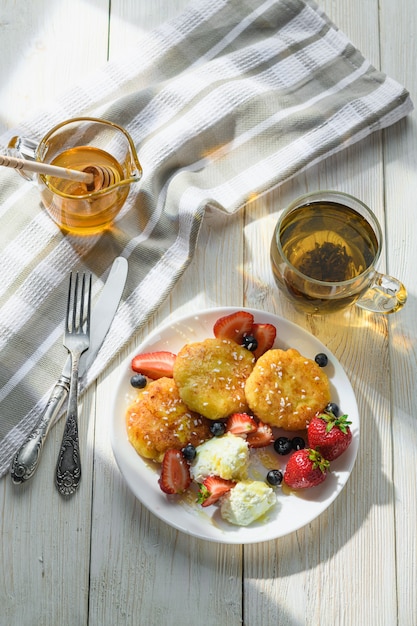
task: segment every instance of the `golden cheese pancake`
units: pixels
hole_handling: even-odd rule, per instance
[[[170,448],[181,449],[189,442],[196,447],[211,437],[210,422],[206,419],[188,409],[179,396],[177,386],[172,378],[164,377],[149,383],[144,389],[139,391],[138,396],[132,404],[128,407],[126,415],[126,424],[129,441],[141,456],[158,462],[162,461],[165,451]]]
[[[173,375],[178,387],[181,398],[189,408],[212,420],[224,418],[235,412],[241,412],[247,410],[247,406],[244,389],[246,381],[253,368],[254,358],[251,352],[235,343],[224,339],[209,338],[201,342],[189,343],[180,350],[174,364]]]
[[[274,426],[291,431],[305,429],[308,423],[318,411],[323,411],[330,400],[330,388],[327,376],[319,366],[314,361],[303,356],[295,349],[282,350],[274,349],[268,351],[258,359],[253,371],[246,382],[245,391],[247,401],[250,408],[260,420]]]

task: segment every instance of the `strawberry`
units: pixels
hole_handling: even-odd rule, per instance
[[[224,479],[217,476],[208,476],[199,486],[199,494],[197,502],[204,507],[210,506],[216,502],[232,488],[237,484],[233,481]]]
[[[240,435],[252,433],[256,431],[258,427],[256,420],[253,417],[246,413],[234,413],[227,419],[226,426],[226,431],[232,434],[236,435]]]
[[[168,449],[165,453],[163,458],[160,477],[158,482],[162,491],[168,494],[180,494],[187,490],[191,483],[191,478],[189,466],[182,452],[176,449]]]
[[[214,324],[213,331],[215,337],[221,339],[227,339],[235,342],[241,344],[244,336],[251,333],[252,326],[254,321],[254,317],[251,313],[244,311],[238,311],[218,319]]]
[[[257,426],[257,430],[248,434],[246,440],[250,448],[255,448],[266,447],[274,441],[274,436],[272,430],[269,425],[259,421]]]
[[[308,445],[312,448],[318,450],[325,459],[332,461],[341,455],[349,446],[352,440],[352,434],[349,426],[351,422],[347,420],[347,414],[337,417],[331,412],[325,412],[317,415],[310,421],[307,431]]]
[[[173,367],[176,357],[176,355],[170,352],[164,351],[159,351],[157,352],[145,353],[136,355],[132,360],[131,366],[134,371],[142,374],[152,379],[157,379],[163,377],[173,377]]]
[[[268,350],[271,349],[274,343],[276,335],[276,329],[274,325],[267,323],[255,323],[252,327],[251,334],[256,340],[257,344],[257,348],[253,352],[256,359],[257,359]]]
[[[284,474],[284,482],[291,488],[296,489],[309,488],[320,484],[326,479],[329,468],[329,461],[323,458],[320,453],[310,448],[304,448],[293,453],[289,459]]]

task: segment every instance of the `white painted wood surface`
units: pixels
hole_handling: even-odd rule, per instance
[[[347,487],[329,510],[302,530],[280,540],[243,547],[212,544],[189,537],[160,522],[137,501],[124,484],[113,459],[107,431],[108,409],[120,364],[115,362],[84,399],[81,435],[86,442],[83,481],[78,496],[66,504],[53,489],[52,476],[61,429],[52,431],[35,481],[16,491],[8,478],[0,481],[0,626],[186,626],[201,622],[208,626],[355,626],[414,626],[417,622],[417,482],[415,468],[417,437],[415,409],[417,362],[416,300],[417,232],[415,197],[417,186],[417,136],[415,115],[311,169],[278,190],[258,200],[232,219],[209,214],[203,225],[198,250],[192,264],[145,331],[135,338],[125,355],[162,321],[189,311],[212,306],[254,306],[285,316],[313,333],[333,351],[344,366],[357,395],[362,418],[361,443],[357,462]],[[278,298],[272,282],[268,251],[272,228],[280,209],[299,194],[318,188],[340,189],[362,198],[378,214],[385,231],[384,265],[407,284],[410,297],[405,310],[387,319],[355,310],[323,319],[304,317]],[[186,0],[38,0],[31,2],[0,0],[0,131],[12,127],[71,84],[134,41],[138,32],[154,27],[186,6]],[[374,64],[407,86],[417,103],[417,17],[414,0],[338,0],[322,0],[321,7]]]

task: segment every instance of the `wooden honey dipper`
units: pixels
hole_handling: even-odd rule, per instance
[[[113,170],[102,166],[90,165],[86,167],[81,171],[24,159],[0,155],[0,166],[10,167],[16,169],[24,171],[30,171],[59,178],[85,183],[88,191],[97,191],[103,188],[108,187],[116,182],[116,177]]]
[[[107,188],[120,180],[120,177],[117,177],[113,169],[97,165],[90,165],[83,168],[83,172],[90,176],[92,176],[92,180],[87,184],[87,191],[97,191],[103,188]]]

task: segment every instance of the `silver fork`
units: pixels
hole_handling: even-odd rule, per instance
[[[90,340],[91,282],[91,273],[88,279],[84,272],[80,281],[78,271],[74,281],[72,273],[70,277],[63,344],[71,354],[71,374],[67,416],[64,432],[56,468],[56,485],[59,492],[66,496],[72,495],[78,488],[81,477],[81,467],[78,428],[78,374],[79,360],[83,352],[88,349]]]

